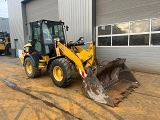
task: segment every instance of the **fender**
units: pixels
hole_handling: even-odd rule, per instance
[[[24,60],[24,62],[26,58],[29,57],[31,58],[36,66],[37,67],[38,67],[40,58],[37,54],[27,54],[26,56],[25,54]],[[23,63],[23,65],[24,65],[24,64]]]
[[[57,57],[53,57],[48,61],[47,68],[47,72],[49,69],[50,65],[53,60],[60,58],[65,58],[65,56],[55,56]]]
[[[7,43],[5,46],[4,54],[5,53],[6,55],[7,51],[7,46],[10,46],[11,48],[11,43]]]
[[[11,45],[11,43],[7,43],[6,46],[9,45]]]

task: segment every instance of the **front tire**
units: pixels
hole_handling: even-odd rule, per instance
[[[72,68],[74,68],[72,63],[68,60],[64,58],[58,58],[60,59],[53,60],[50,66],[50,70],[49,73],[50,71],[50,76],[52,80],[56,86],[65,88],[69,86],[71,83],[73,79],[73,72],[74,72]]]
[[[4,51],[5,50],[0,50],[0,56]]]
[[[35,78],[40,76],[41,72],[40,68],[39,70],[38,68],[30,57],[27,57],[25,60],[24,65],[25,71],[26,73],[29,78]]]

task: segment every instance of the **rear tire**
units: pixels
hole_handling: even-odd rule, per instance
[[[5,55],[11,55],[11,44],[7,44],[5,50],[4,54],[5,52]]]
[[[74,67],[72,63],[68,60],[64,58],[58,58],[60,59],[53,60],[50,66],[50,71],[49,69],[50,75],[50,76],[52,80],[56,86],[65,88],[69,86],[71,83],[73,79],[73,71],[74,73],[73,69]]]
[[[27,57],[25,60],[24,65],[25,71],[26,73],[29,78],[35,78],[40,76],[41,72],[40,68],[39,70],[38,68],[30,57]]]

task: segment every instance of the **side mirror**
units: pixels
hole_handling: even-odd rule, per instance
[[[35,28],[39,28],[40,27],[40,23],[39,22],[35,22],[34,25]]]
[[[79,40],[80,41],[84,41],[84,37],[80,37]]]
[[[67,25],[66,27],[66,31],[68,31],[69,27]]]
[[[31,43],[32,41],[33,40],[28,40],[28,43]]]

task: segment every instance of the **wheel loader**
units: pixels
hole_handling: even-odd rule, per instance
[[[11,49],[10,36],[7,32],[0,32],[0,56],[3,52],[5,55],[10,55],[11,53]]]
[[[106,64],[98,62],[95,57],[95,42],[84,42],[83,37],[81,37],[76,41],[67,41],[65,35],[66,31],[68,31],[68,27],[64,25],[64,22],[58,21],[41,20],[33,22],[29,23],[30,25],[30,39],[28,43],[23,47],[22,51],[22,55],[20,58],[23,65],[26,73],[29,78],[35,78],[40,76],[41,70],[45,68],[48,71],[53,82],[56,86],[64,88],[68,87],[74,79],[73,75],[75,72],[79,73],[82,79],[82,92],[89,98],[97,102],[98,103],[102,103],[114,107],[120,102],[140,84],[129,70],[125,64],[125,59],[121,58],[118,58]],[[88,44],[89,47],[86,49],[84,49],[83,45]]]

